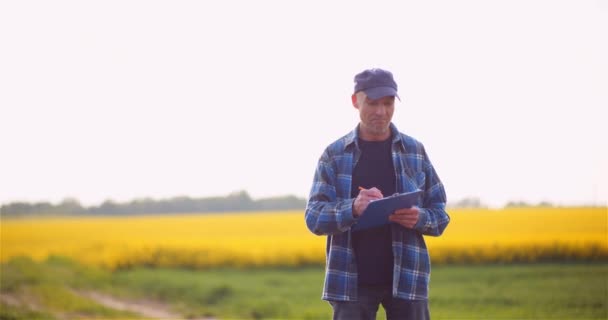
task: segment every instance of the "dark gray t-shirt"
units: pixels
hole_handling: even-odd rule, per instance
[[[364,285],[391,285],[393,277],[393,265],[392,238],[390,224],[385,226],[353,232],[353,244],[358,272],[358,283]],[[354,199],[358,195],[360,186],[368,189],[374,187],[378,188],[384,196],[395,194],[396,180],[391,153],[392,138],[383,141],[364,141],[359,139],[358,143],[362,153],[353,171],[351,195]]]

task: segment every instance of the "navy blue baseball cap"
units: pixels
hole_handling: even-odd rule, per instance
[[[364,91],[365,93],[370,99],[375,100],[387,96],[394,96],[401,100],[397,93],[397,85],[393,78],[392,73],[386,70],[375,68],[371,69],[365,70],[355,76],[354,81],[355,82],[354,93],[361,91]]]

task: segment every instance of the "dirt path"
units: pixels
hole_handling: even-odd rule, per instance
[[[94,291],[82,291],[70,290],[75,294],[92,300],[102,305],[112,309],[132,312],[146,318],[154,319],[173,320],[180,320],[185,319],[182,315],[172,312],[168,306],[163,304],[151,301],[145,300],[136,301],[132,300],[125,300],[106,294]],[[0,301],[8,305],[17,307],[22,306],[26,306],[30,309],[40,311],[44,310],[28,299],[21,297],[3,293],[0,296]],[[218,319],[207,317],[200,318],[189,318],[189,320],[216,320]]]
[[[109,295],[97,292],[89,291],[85,292],[76,292],[78,294],[93,300],[100,304],[113,309],[134,312],[144,317],[156,319],[172,319],[176,320],[185,318],[182,316],[173,312],[165,305],[149,301],[125,301]],[[197,318],[192,320],[216,320],[213,318]]]
[[[31,310],[36,311],[43,311],[43,309],[36,303],[26,297],[16,295],[8,293],[0,293],[0,302],[10,306],[16,307],[20,307],[24,306]]]
[[[0,302],[4,303],[10,306],[17,306],[17,307],[23,304],[20,300],[15,297],[15,296],[3,293],[0,293]]]
[[[100,304],[113,309],[133,312],[142,315],[142,316],[157,319],[178,319],[182,318],[180,315],[170,312],[167,307],[159,304],[145,301],[127,301],[121,300],[112,296],[96,292],[87,291],[85,292],[78,292],[78,294],[93,300]]]

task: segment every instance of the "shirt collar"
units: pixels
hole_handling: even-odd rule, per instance
[[[352,146],[351,145],[356,147],[357,149],[358,147],[359,129],[360,124],[358,124],[355,129],[348,133],[345,137],[344,151],[345,150]],[[393,144],[402,142],[401,135],[400,135],[398,130],[395,125],[391,122],[390,125],[391,134],[392,138],[392,142]]]

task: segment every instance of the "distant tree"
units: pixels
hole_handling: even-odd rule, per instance
[[[155,210],[156,201],[155,201],[151,198],[145,198],[141,199],[136,199],[127,204],[125,209],[130,213],[134,214],[141,213],[158,213]]]
[[[486,206],[482,204],[481,200],[477,197],[466,197],[456,202],[455,204],[451,205],[452,207],[461,208],[482,208]]]
[[[259,210],[278,210],[301,209],[305,209],[307,203],[305,199],[299,198],[292,195],[290,196],[277,197],[262,199],[256,201]]]
[[[546,201],[542,201],[536,204],[532,204],[524,201],[509,201],[505,206],[505,208],[513,208],[518,207],[522,208],[529,207],[554,207],[554,205],[550,202]]]
[[[526,202],[522,201],[509,201],[505,206],[505,208],[509,208],[524,207],[530,207],[530,204]]]
[[[3,215],[19,215],[32,213],[32,204],[25,202],[13,202],[11,203],[2,205],[0,209],[0,213]]]
[[[255,209],[255,205],[253,201],[249,195],[246,191],[242,190],[243,191],[234,192],[228,195],[224,204],[226,209],[231,211],[233,210],[238,211]]]
[[[57,213],[53,211],[54,207],[50,202],[38,202],[33,204],[32,208],[30,213],[36,214],[40,214],[55,213]]]
[[[116,203],[114,201],[108,199],[108,200],[104,201],[100,206],[96,208],[94,207],[92,210],[93,213],[114,214],[120,213],[120,206]]]
[[[83,208],[78,200],[74,198],[65,198],[62,202],[53,209],[53,213],[66,214],[78,214],[86,212],[85,208]]]

